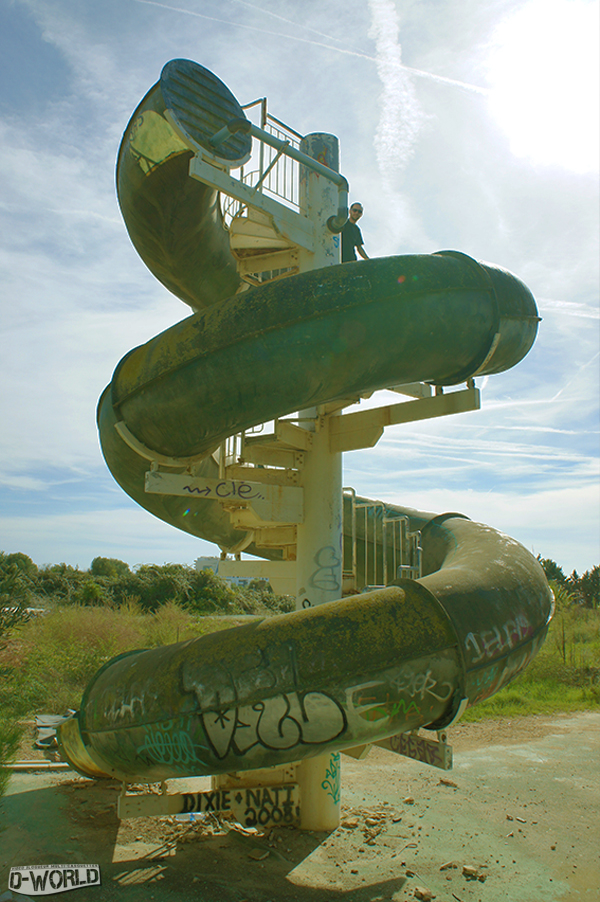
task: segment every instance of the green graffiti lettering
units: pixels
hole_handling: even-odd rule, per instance
[[[336,805],[340,801],[341,785],[340,753],[333,753],[330,758],[329,764],[326,770],[326,779],[321,783],[322,787],[333,800]]]

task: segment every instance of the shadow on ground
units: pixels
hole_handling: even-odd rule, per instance
[[[455,745],[454,768],[451,775],[376,748],[364,762],[344,758],[342,772],[342,826],[332,834],[308,833],[279,826],[268,833],[256,833],[207,815],[194,824],[169,818],[140,818],[117,821],[116,808],[119,785],[108,781],[88,781],[71,773],[14,773],[5,799],[0,804],[0,902],[26,902],[27,896],[7,891],[10,867],[72,863],[101,865],[102,887],[83,887],[66,897],[72,902],[343,902],[414,902],[418,885],[429,890],[438,902],[599,902],[600,866],[597,824],[600,801],[600,711],[590,711],[568,716],[528,718],[454,728],[450,740]],[[43,897],[66,900],[64,892]]]
[[[0,804],[2,831],[0,838],[0,898],[9,885],[10,867],[76,863],[100,865],[102,886],[79,888],[72,902],[102,902],[113,899],[122,902],[186,899],[213,902],[389,902],[407,882],[405,877],[373,883],[356,875],[356,883],[363,881],[365,886],[346,887],[341,885],[315,886],[313,873],[319,862],[310,859],[326,847],[331,834],[302,832],[290,827],[276,828],[267,833],[248,833],[208,815],[201,822],[183,823],[171,818],[139,818],[120,822],[115,814],[119,784],[44,774],[14,775],[11,792]],[[64,892],[43,896],[47,899],[64,898]],[[12,892],[14,899],[24,901],[22,893]]]

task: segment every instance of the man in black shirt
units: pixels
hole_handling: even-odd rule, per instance
[[[363,206],[359,203],[353,203],[350,208],[349,213],[349,218],[342,230],[342,263],[349,262],[357,260],[355,248],[363,259],[369,259],[363,247],[363,240],[362,235],[357,223],[363,213]]]

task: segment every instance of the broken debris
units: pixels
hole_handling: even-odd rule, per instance
[[[424,887],[416,886],[414,890],[414,897],[423,902],[431,902],[435,897],[432,891]]]
[[[265,851],[258,849],[252,851],[248,853],[248,857],[256,861],[261,861],[265,859],[270,855],[270,851]]]

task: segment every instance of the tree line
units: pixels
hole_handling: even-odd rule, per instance
[[[246,587],[231,585],[208,569],[198,571],[194,567],[170,563],[162,565],[146,564],[132,570],[127,563],[113,558],[95,557],[88,571],[63,563],[38,567],[27,555],[20,552],[10,554],[0,553],[0,628],[19,618],[19,610],[38,607],[42,608],[54,603],[78,605],[106,605],[119,607],[126,604],[135,604],[144,612],[153,612],[168,602],[175,602],[191,612],[202,614],[236,614],[292,610],[294,606],[292,598],[274,595],[266,581],[254,580]]]
[[[566,576],[561,566],[551,559],[543,558],[538,555],[538,559],[544,570],[547,579],[557,584],[571,596],[572,603],[596,610],[600,607],[600,568],[597,564],[591,570],[587,570],[580,576],[575,569],[570,576]]]
[[[0,626],[5,629],[22,616],[22,609],[40,607],[53,603],[80,605],[113,605],[136,604],[143,612],[153,612],[168,602],[174,602],[198,614],[274,612],[293,610],[293,599],[274,595],[265,581],[254,580],[246,587],[233,586],[207,569],[198,571],[194,567],[170,563],[162,565],[144,564],[132,570],[127,563],[115,558],[95,557],[87,571],[62,563],[39,567],[23,552],[8,554],[0,552]],[[547,578],[566,592],[571,603],[594,609],[600,608],[600,568],[596,566],[580,575],[575,571],[568,577],[560,565],[551,559],[537,556]]]

